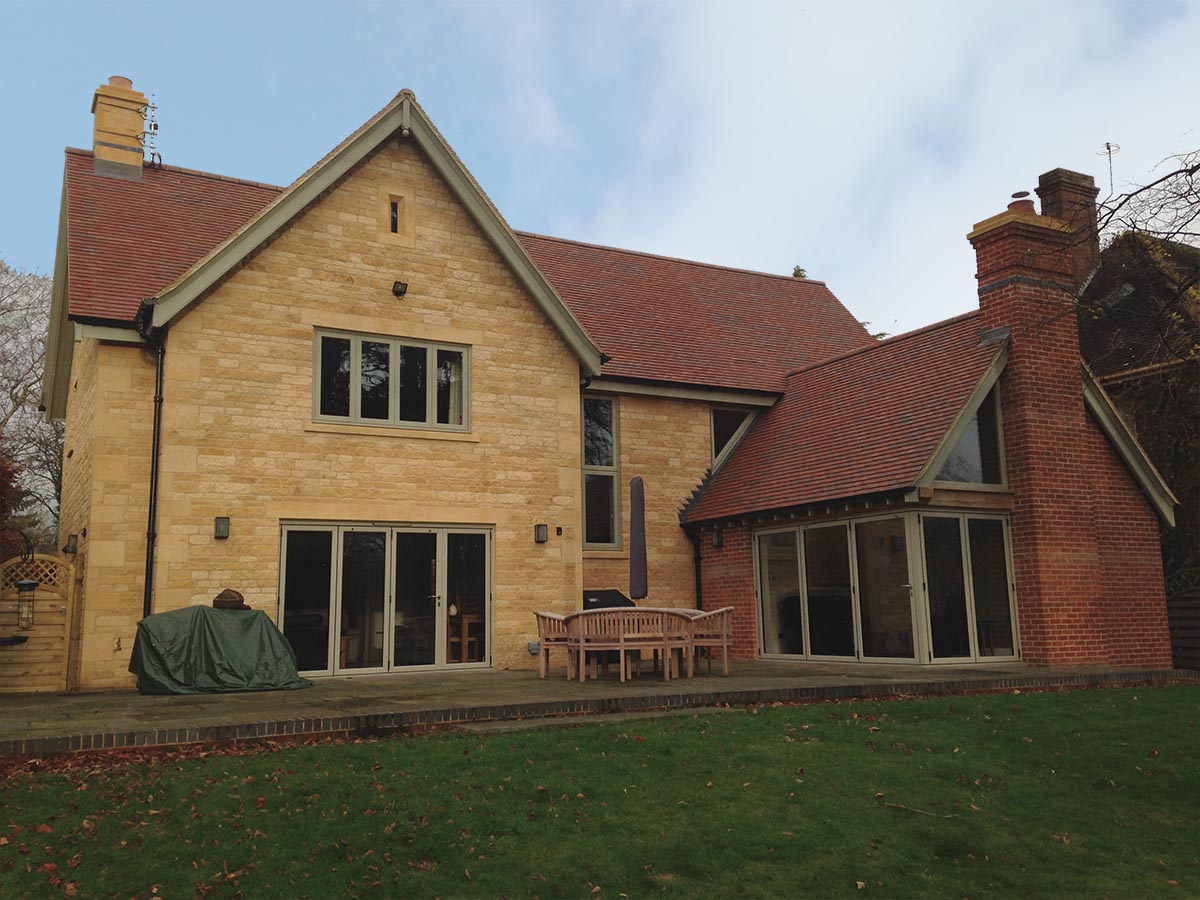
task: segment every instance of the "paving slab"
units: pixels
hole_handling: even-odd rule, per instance
[[[476,670],[324,678],[303,690],[262,693],[148,696],[129,691],[41,694],[5,694],[0,701],[0,756],[238,741],[323,735],[388,733],[422,727],[580,715],[890,696],[1024,689],[1051,689],[1198,682],[1200,673],[1186,670],[1145,671],[1099,667],[1051,668],[1012,663],[946,667],[828,663],[757,660],[733,664],[730,676],[704,674],[668,682],[648,674],[621,684],[614,674],[582,683],[567,680],[562,669],[545,679],[528,670]]]

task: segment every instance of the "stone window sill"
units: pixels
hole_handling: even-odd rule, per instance
[[[309,422],[304,425],[305,432],[336,434],[345,434],[389,438],[402,438],[477,443],[481,442],[479,436],[474,433],[372,426],[352,424],[340,424],[320,422]]]

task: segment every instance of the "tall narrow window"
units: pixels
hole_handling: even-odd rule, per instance
[[[364,340],[361,344],[361,387],[360,406],[362,419],[385,420],[389,418],[390,344],[383,342],[368,341]]]
[[[584,543],[591,546],[614,547],[619,545],[617,506],[617,454],[616,401],[610,398],[589,398],[584,399],[583,467],[584,479]]]
[[[441,424],[462,425],[462,384],[463,352],[438,349],[437,354],[437,422]]]
[[[319,413],[324,416],[348,416],[350,412],[350,403],[351,343],[348,338],[325,336],[320,340],[320,354],[321,372],[319,402]]]
[[[399,231],[399,202],[394,199],[389,202],[390,224],[390,232],[396,235]]]
[[[402,422],[424,422],[427,417],[426,364],[427,354],[424,347],[402,346],[400,350],[400,404],[399,417]]]

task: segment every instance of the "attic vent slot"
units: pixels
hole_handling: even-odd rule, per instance
[[[390,217],[390,232],[393,234],[399,234],[399,206],[398,201],[392,200],[389,205]]]

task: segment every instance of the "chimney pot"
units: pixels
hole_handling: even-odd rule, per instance
[[[1034,201],[1027,199],[1019,199],[1013,201],[1008,204],[1008,210],[1012,212],[1024,215],[1037,215]]]
[[[108,83],[109,86],[121,89],[128,90],[132,90],[132,80],[126,77],[118,75],[109,76]]]

